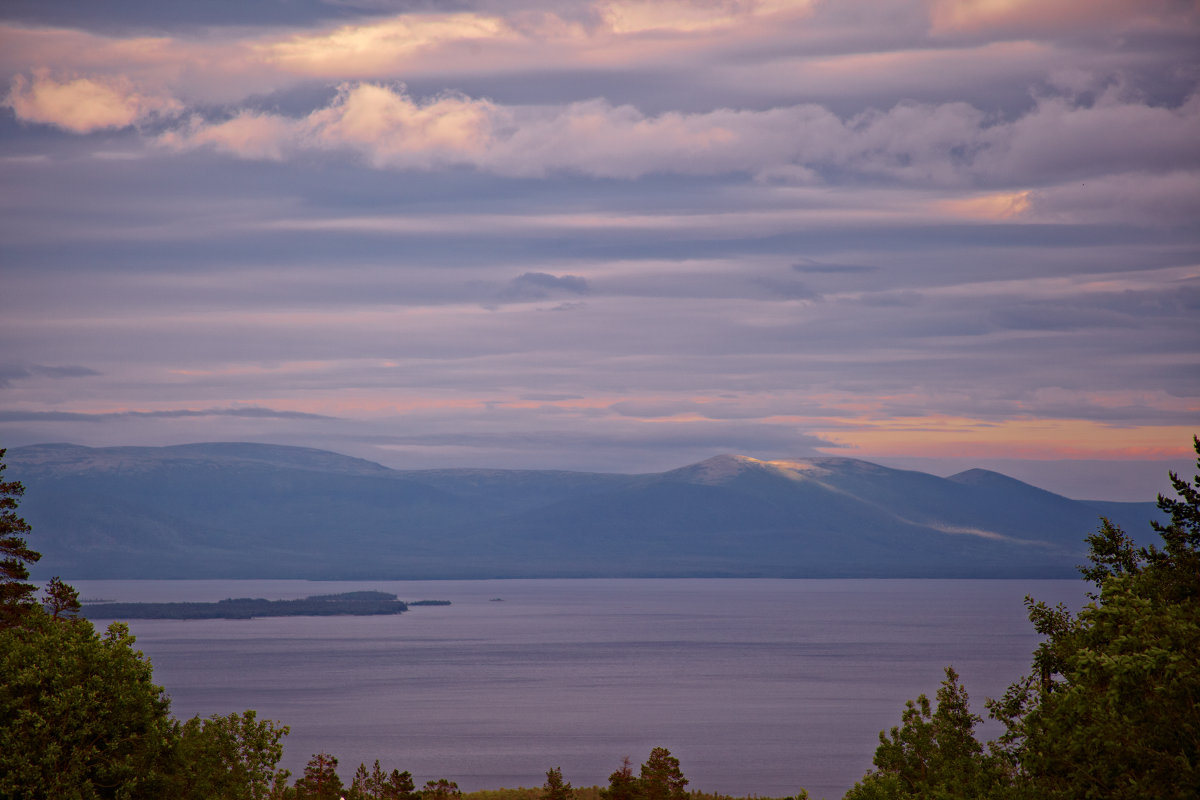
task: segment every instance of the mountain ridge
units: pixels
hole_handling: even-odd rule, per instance
[[[92,448],[58,443],[10,449],[8,474],[28,487],[21,511],[34,528],[31,544],[46,556],[36,570],[75,578],[180,577],[421,578],[742,576],[799,577],[1074,577],[1101,512],[1139,537],[1156,511],[1152,503],[1098,503],[1072,500],[998,473],[974,469],[946,478],[835,456],[766,460],[728,453],[660,473],[623,474],[543,470],[461,469],[397,470],[369,461],[311,448],[227,442],[163,447]]]

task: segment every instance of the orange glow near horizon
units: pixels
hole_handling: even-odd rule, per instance
[[[1013,420],[994,422],[954,417],[900,418],[882,421],[846,420],[847,425],[858,430],[813,431],[818,435],[845,447],[821,448],[831,455],[845,455],[847,449],[864,456],[957,457],[982,457],[1042,460],[1076,459],[1125,460],[1152,460],[1185,457],[1192,452],[1192,437],[1200,428],[1200,424],[1192,426],[1140,426],[1116,427],[1086,420]]]

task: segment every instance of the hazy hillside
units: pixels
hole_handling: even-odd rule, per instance
[[[72,578],[187,577],[429,578],[547,576],[677,576],[884,577],[1073,576],[1101,512],[1143,536],[1154,505],[1073,501],[990,471],[973,470],[945,478],[838,457],[765,462],[742,456],[722,456],[661,474],[623,475],[544,471],[464,470],[396,471],[371,462],[312,449],[232,443],[152,448],[94,448],[57,444],[10,449],[7,475],[27,485],[22,512],[35,529],[30,543],[45,555],[34,575],[61,574]]]

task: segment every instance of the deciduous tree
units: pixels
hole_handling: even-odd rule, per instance
[[[215,715],[205,719],[194,717],[179,727],[178,738],[172,762],[171,796],[180,800],[268,800],[276,786],[285,783],[289,772],[278,768],[283,749],[282,740],[289,732],[288,726],[279,726],[269,720],[258,720],[255,711],[249,710],[239,714],[235,713],[225,716]]]
[[[26,614],[20,625],[0,630],[0,796],[33,800],[65,798],[158,798],[164,796],[166,767],[173,740],[173,727],[168,715],[169,704],[160,687],[153,684],[151,666],[137,649],[127,627],[114,622],[102,638],[86,620],[58,623],[38,608]]]

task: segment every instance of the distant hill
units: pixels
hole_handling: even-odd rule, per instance
[[[372,462],[313,449],[239,443],[160,447],[89,448],[61,443],[9,449],[6,476],[27,486],[20,512],[33,527],[30,544],[44,555],[34,577],[60,574],[69,578],[266,578],[377,579],[647,576],[894,577],[1075,577],[1086,550],[1084,540],[1104,513],[1136,537],[1144,537],[1157,510],[1153,503],[1097,503],[1071,500],[994,472],[972,470],[945,478],[840,457],[768,461],[727,454],[665,473],[636,475],[516,470],[393,470]]]

